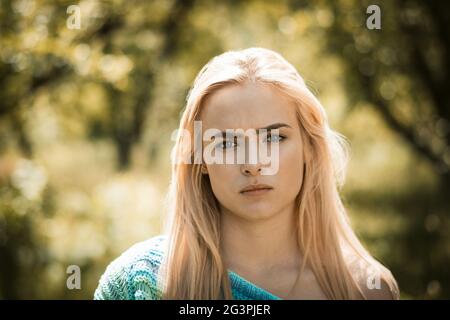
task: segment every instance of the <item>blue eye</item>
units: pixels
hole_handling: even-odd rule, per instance
[[[285,139],[285,137],[281,135],[271,134],[270,133],[267,137],[267,142],[271,142],[276,143],[281,141]]]
[[[226,149],[231,148],[237,146],[237,144],[233,141],[230,140],[226,140],[220,143],[216,146],[217,148]]]

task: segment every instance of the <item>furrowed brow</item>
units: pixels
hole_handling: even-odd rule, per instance
[[[257,134],[258,134],[263,130],[269,131],[274,129],[278,129],[283,127],[292,128],[291,126],[285,123],[273,123],[275,124],[268,125],[268,126],[256,129]],[[229,129],[231,135],[235,137],[241,137],[243,134],[240,132],[234,132],[235,130],[239,130],[237,129]],[[219,137],[226,138],[226,130],[224,131],[222,131],[213,136],[214,138]]]

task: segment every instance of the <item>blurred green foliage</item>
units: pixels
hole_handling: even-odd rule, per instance
[[[171,134],[177,127],[188,89],[200,68],[213,56],[227,50],[258,46],[275,49],[294,64],[326,108],[332,127],[350,138],[352,150],[347,182],[341,193],[356,231],[373,254],[391,269],[399,283],[403,299],[450,298],[449,262],[450,118],[450,94],[448,89],[450,61],[449,4],[443,1],[314,1],[191,1],[86,0],[82,1],[2,0],[0,7],[0,298],[20,299],[29,298],[91,299],[99,278],[108,263],[132,244],[160,233],[164,216],[164,196],[169,182]],[[82,273],[82,290],[68,290],[66,268],[74,264],[80,266]],[[380,5],[382,30],[366,29],[367,8],[370,4]],[[71,5],[80,6],[81,29],[69,29],[67,8]]]

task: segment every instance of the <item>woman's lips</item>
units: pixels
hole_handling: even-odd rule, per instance
[[[242,195],[251,196],[257,196],[265,194],[272,190],[271,188],[261,188],[263,189],[258,189],[246,191],[241,192]]]

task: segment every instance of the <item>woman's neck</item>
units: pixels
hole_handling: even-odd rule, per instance
[[[238,216],[230,212],[223,208],[221,218],[221,244],[222,256],[226,267],[237,272],[249,273],[262,275],[280,271],[299,267],[301,262],[301,256],[299,250],[297,239],[296,222],[294,212],[294,204],[272,215],[270,218],[262,220],[249,220]]]

